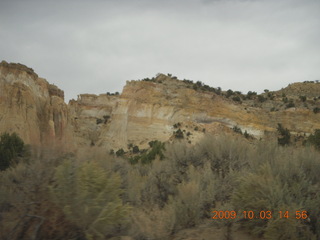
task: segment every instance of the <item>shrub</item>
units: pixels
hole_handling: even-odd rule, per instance
[[[241,212],[249,209],[254,212],[256,216],[262,211],[270,211],[272,215],[272,219],[260,219],[244,220],[240,223],[245,229],[250,229],[250,232],[259,237],[263,235],[268,239],[309,239],[306,234],[311,235],[310,229],[303,229],[303,224],[295,219],[290,220],[290,219],[279,218],[279,211],[287,210],[291,216],[297,210],[304,209],[301,200],[302,194],[297,193],[300,191],[307,191],[304,188],[304,182],[298,182],[291,187],[287,185],[293,179],[286,177],[282,181],[271,168],[276,168],[276,166],[271,166],[267,164],[261,166],[260,170],[256,173],[246,174],[240,181],[240,186],[235,191],[233,197],[233,202],[236,210]],[[276,224],[283,224],[282,228],[275,229]],[[281,165],[277,166],[282,171],[287,171],[288,169],[281,168]],[[305,238],[298,238],[298,236],[302,236]],[[296,238],[292,238],[292,236],[296,236]]]
[[[320,129],[316,129],[313,134],[311,134],[308,138],[308,142],[309,142],[313,145],[319,150],[320,150]]]
[[[40,160],[31,160],[27,163],[23,161],[14,168],[10,168],[0,174],[0,228],[0,239],[20,240],[35,239],[72,239],[84,237],[79,229],[73,224],[68,221],[62,211],[52,200],[48,190],[48,186],[52,181],[55,166],[60,163],[60,159],[42,159]]]
[[[266,101],[267,100],[263,95],[259,95],[258,97],[258,101],[261,102],[261,103]]]
[[[290,144],[290,139],[291,135],[289,130],[288,129],[283,127],[282,124],[278,123],[278,125],[277,130],[280,136],[279,138],[278,136],[278,144],[284,146]]]
[[[140,150],[138,146],[134,146],[132,150],[134,154],[135,153],[139,153]]]
[[[145,206],[152,206],[156,205],[162,209],[168,201],[170,195],[175,195],[176,189],[174,182],[174,170],[171,166],[171,163],[167,161],[163,161],[155,160],[152,164],[149,169],[148,178],[145,184],[144,189],[141,190],[141,198]]]
[[[241,100],[239,96],[234,96],[232,99],[232,100],[237,102],[241,102]]]
[[[228,98],[234,94],[234,93],[230,88],[228,91],[227,89],[226,96]]]
[[[201,192],[199,188],[199,184],[194,181],[186,183],[180,184],[178,187],[178,195],[174,198],[170,198],[170,204],[173,208],[175,212],[176,220],[175,225],[175,229],[178,230],[182,228],[188,228],[196,226],[199,222],[201,218],[202,212],[201,213],[202,204],[200,196]]]
[[[8,133],[3,133],[0,137],[0,171],[1,171],[5,170],[11,166],[13,165],[11,164],[17,163],[17,157],[22,157],[23,153],[25,149],[23,140],[15,133],[10,134]]]
[[[105,125],[110,118],[110,116],[109,115],[105,115],[103,116],[104,120],[104,123]]]
[[[62,209],[69,220],[84,230],[88,239],[105,239],[106,234],[110,234],[118,224],[124,223],[127,218],[130,209],[127,205],[123,205],[120,198],[121,190],[120,188],[121,180],[119,175],[108,172],[99,166],[94,162],[87,162],[77,166],[69,161],[66,161],[56,169],[54,177],[54,185],[51,186],[51,193],[57,203]]]
[[[157,141],[150,141],[148,145],[152,148],[148,151],[142,151],[142,154],[137,156],[133,157],[130,158],[129,161],[131,164],[137,164],[140,160],[142,164],[146,164],[150,163],[154,160],[155,160],[158,155],[161,161],[164,157],[163,151],[165,150],[165,146],[164,143],[161,142],[156,140]]]
[[[295,107],[295,104],[293,102],[289,102],[286,106],[286,108],[290,108]]]
[[[307,96],[299,96],[300,100],[303,102],[305,102],[307,98],[305,97]]]
[[[219,177],[224,178],[228,175],[230,171],[232,172],[241,170],[247,163],[247,154],[249,154],[249,150],[248,145],[239,139],[233,139],[229,137],[224,136],[218,137],[212,137],[208,136],[203,139],[198,147],[199,155],[201,156],[203,162],[206,158],[210,162],[211,170]]]
[[[288,98],[287,97],[283,97],[282,100],[285,104],[286,103],[288,102]]]
[[[97,125],[103,123],[103,120],[101,119],[96,119],[96,123]]]
[[[252,99],[253,97],[257,95],[257,93],[256,92],[248,91],[247,96],[248,99]]]
[[[181,127],[181,123],[179,121],[177,124],[176,122],[173,126],[174,128],[178,128]]]
[[[254,168],[249,172],[245,174],[238,180],[239,185],[234,192],[232,198],[234,209],[242,211],[250,209],[257,215],[261,211],[272,211],[272,219],[267,219],[241,220],[241,225],[252,233],[260,237],[263,235],[265,239],[317,239],[315,234],[319,237],[319,223],[316,216],[320,213],[319,203],[320,197],[317,193],[319,178],[318,172],[320,168],[319,155],[310,149],[300,149],[296,150],[292,149],[276,148],[263,144],[260,149],[254,154],[259,156],[259,152],[263,151],[263,156],[256,159],[260,164],[258,168]],[[306,211],[306,219],[295,219],[296,215],[296,211]],[[281,219],[278,211],[288,211],[290,218],[286,218],[283,214]]]
[[[247,131],[248,130],[245,130],[244,135],[244,137],[248,139],[250,136]]]
[[[116,156],[118,156],[119,157],[124,155],[125,153],[125,152],[122,148],[116,151]]]
[[[233,129],[234,132],[242,134],[242,132],[241,128],[237,127],[239,126],[234,126]]]
[[[320,108],[319,107],[315,107],[313,110],[314,113],[316,114],[320,112]]]
[[[178,139],[180,139],[184,138],[184,135],[180,128],[178,130],[174,132],[174,137]]]
[[[131,220],[132,224],[130,228],[130,236],[134,237],[134,239],[149,239],[158,240],[169,239],[174,230],[175,218],[175,214],[171,206],[167,206],[161,210],[157,207],[138,209],[134,211],[131,215]]]

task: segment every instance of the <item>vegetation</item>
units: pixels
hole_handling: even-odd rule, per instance
[[[252,98],[258,94],[256,92],[248,91],[247,96],[248,99],[254,99]]]
[[[307,100],[306,96],[299,96],[300,100],[303,102],[305,102]]]
[[[180,139],[184,138],[184,135],[180,128],[176,131],[174,131],[174,137],[178,139]]]
[[[0,137],[0,171],[6,170],[6,169],[15,164],[18,162],[18,158],[23,156],[24,152],[25,152],[25,148],[23,140],[15,133],[10,134],[8,133],[3,133]]]
[[[157,141],[153,141],[149,142],[150,149],[147,151],[142,152],[141,154],[136,156],[132,157],[129,158],[129,162],[132,164],[136,164],[140,162],[143,164],[151,163],[152,161],[156,159],[157,155],[161,161],[164,157],[165,144],[161,142],[156,140]]]
[[[125,152],[122,148],[116,151],[116,156],[118,156],[119,157],[124,155],[125,153]]]
[[[262,95],[258,95],[258,101],[261,102],[261,103],[266,101],[267,99]]]
[[[123,205],[120,197],[121,191],[120,187],[121,181],[119,174],[111,173],[102,168],[96,162],[86,162],[78,166],[74,162],[66,161],[56,168],[54,176],[54,185],[50,188],[53,200],[59,205],[68,220],[83,230],[87,239],[104,239],[108,233],[112,233],[117,225],[122,223],[127,218],[130,208],[129,206]]]
[[[315,107],[313,110],[313,111],[315,114],[320,113],[320,108],[319,107]]]
[[[227,89],[226,96],[228,98],[234,94],[234,93],[230,88],[228,91]]]
[[[310,135],[308,139],[308,142],[315,146],[316,149],[320,150],[320,129],[316,129],[313,134]]]
[[[238,133],[242,134],[242,131],[240,127],[236,126],[235,127],[234,125],[233,130],[235,133]]]
[[[171,239],[173,233],[186,228],[197,227],[205,220],[210,220],[212,227],[222,228],[225,233],[225,239],[231,239],[235,228],[245,229],[257,238],[269,240],[302,239],[320,239],[320,191],[319,187],[320,153],[312,147],[298,148],[289,145],[283,149],[282,144],[268,140],[254,143],[243,141],[243,137],[214,136],[206,135],[197,145],[191,146],[181,140],[168,145],[155,140],[149,143],[150,149],[136,154],[135,164],[121,157],[115,157],[89,148],[78,156],[67,155],[54,158],[31,159],[29,163],[21,162],[14,168],[8,168],[0,173],[0,239],[24,240],[29,239],[98,239],[121,239],[121,236],[131,236],[134,240],[147,239]],[[213,211],[235,211],[237,219],[214,218]],[[320,129],[309,137],[309,142],[319,147]],[[278,124],[279,138],[290,136],[289,130]],[[252,219],[250,213],[259,216]]]
[[[232,99],[232,100],[237,102],[241,102],[241,100],[239,96],[234,96]]]
[[[286,108],[291,108],[295,107],[295,105],[291,100],[286,106]]]
[[[291,135],[289,130],[288,129],[283,127],[282,124],[278,123],[278,125],[277,130],[280,136],[278,138],[278,144],[282,146],[289,145],[290,143],[290,139]]]

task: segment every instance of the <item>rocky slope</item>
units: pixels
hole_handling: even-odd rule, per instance
[[[55,146],[69,146],[73,135],[69,120],[69,112],[68,107],[64,101],[64,92],[57,87],[49,83],[44,79],[39,77],[32,69],[20,64],[7,63],[3,61],[0,64],[0,132],[17,132],[26,143],[36,146],[48,145]]]
[[[292,84],[286,88],[276,92],[267,92],[261,95],[251,94],[242,94],[238,92],[222,92],[198,82],[182,81],[178,80],[174,77],[160,74],[156,78],[139,81],[128,81],[121,94],[103,94],[99,95],[87,94],[80,94],[77,100],[71,100],[68,105],[64,103],[63,91],[36,75],[32,69],[20,64],[9,64],[3,61],[0,65],[0,131],[17,132],[25,142],[35,145],[59,144],[68,148],[84,146],[99,146],[109,149],[127,149],[128,144],[137,145],[141,148],[147,147],[149,141],[154,140],[166,141],[174,139],[174,132],[180,128],[184,136],[191,144],[195,143],[206,133],[218,133],[222,131],[232,132],[232,128],[236,126],[242,130],[257,138],[275,134],[278,122],[288,129],[294,134],[301,135],[313,133],[314,129],[320,128],[319,114],[315,114],[313,110],[319,106],[317,95],[320,91],[320,83],[300,83]]]

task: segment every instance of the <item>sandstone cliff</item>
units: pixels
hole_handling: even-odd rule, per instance
[[[195,84],[190,81],[181,81],[173,77],[161,74],[151,80],[137,81],[128,81],[121,94],[80,94],[77,100],[71,100],[67,106],[64,101],[64,94],[62,90],[39,77],[32,69],[20,64],[7,63],[3,61],[0,65],[0,131],[17,132],[25,142],[35,145],[57,145],[64,146],[70,149],[83,146],[100,146],[108,150],[113,149],[127,148],[128,144],[137,145],[142,148],[147,147],[150,140],[171,141],[175,130],[180,128],[183,132],[186,139],[192,144],[196,143],[203,135],[208,133],[233,132],[232,128],[236,126],[257,138],[264,137],[268,133],[275,134],[278,122],[295,134],[302,135],[312,133],[315,129],[320,128],[319,114],[313,112],[314,108],[320,106],[316,97],[320,83],[296,83],[276,92],[267,92],[260,95],[245,95],[238,92],[222,92],[199,83]],[[301,93],[306,99],[300,98]]]
[[[38,146],[49,145],[59,145],[63,146],[71,145],[71,138],[72,134],[71,127],[69,123],[69,115],[68,106],[64,103],[63,92],[57,87],[49,83],[44,79],[39,77],[32,69],[20,64],[8,63],[3,60],[0,64],[0,132],[17,132],[26,143]]]

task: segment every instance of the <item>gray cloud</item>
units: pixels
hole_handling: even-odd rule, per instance
[[[244,91],[252,90],[261,91],[266,88],[276,90],[292,82],[319,79],[320,52],[319,39],[320,34],[319,1],[313,0],[300,1],[296,0],[271,1],[253,0],[230,0],[148,1],[128,1],[19,1],[13,0],[0,2],[0,33],[1,43],[0,48],[1,56],[4,60],[23,63],[35,69],[38,74],[65,90],[67,99],[74,98],[80,93],[103,93],[109,91],[120,91],[127,80],[154,76],[158,72],[171,73],[179,77],[202,81],[212,86]]]

